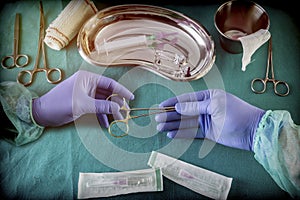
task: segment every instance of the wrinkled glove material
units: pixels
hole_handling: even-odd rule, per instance
[[[175,106],[176,112],[178,113],[167,113],[168,117],[161,114],[156,116],[156,121],[159,122],[157,129],[160,131],[166,131],[168,132],[167,136],[171,138],[177,137],[186,138],[205,138],[227,146],[247,150],[253,150],[253,136],[260,120],[265,111],[250,104],[237,97],[222,90],[216,89],[207,90],[184,94],[169,99],[161,103],[161,106]]]

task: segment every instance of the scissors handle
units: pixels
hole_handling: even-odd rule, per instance
[[[289,90],[289,85],[284,81],[280,81],[272,79],[265,78],[267,79],[255,78],[257,79],[253,79],[251,83],[251,87],[252,91],[258,94],[261,94],[265,92],[267,86],[267,82],[273,82],[274,88],[274,93],[279,96],[287,96],[289,94],[290,88]],[[260,82],[262,86],[263,86],[261,90],[257,89],[257,86],[254,86],[259,82]],[[280,92],[277,87],[279,86],[284,88],[284,92]]]
[[[53,84],[57,83],[62,80],[62,71],[58,68],[50,68],[52,69],[44,68],[36,68],[32,70],[24,70],[19,72],[18,77],[17,79],[18,83],[25,85],[23,86],[27,86],[29,85],[33,82],[33,78],[35,73],[44,71],[46,73],[46,77],[48,82]],[[58,78],[57,80],[53,80],[51,77],[53,76],[50,74],[56,73],[54,72],[58,72],[59,73]],[[29,81],[26,81],[27,80]]]
[[[251,89],[254,93],[261,94],[265,92],[268,79],[267,81],[267,79],[255,78],[257,79],[253,79],[251,83]],[[261,90],[257,89],[257,86],[254,86],[258,84],[258,83],[263,86]]]
[[[28,65],[29,59],[29,57],[27,55],[23,54],[17,54],[19,55],[14,55],[6,56],[2,59],[1,63],[2,67],[6,69],[10,69],[15,67],[22,68]]]
[[[25,86],[27,86],[31,84],[33,80],[33,75],[34,77],[35,72],[38,72],[34,70],[22,70],[24,71],[20,71],[17,78],[17,82]]]
[[[273,81],[274,85],[274,91],[276,95],[281,96],[286,96],[289,94],[290,88],[289,90],[289,85],[286,83],[288,82],[275,80]],[[280,92],[277,90],[277,86],[280,86],[278,85],[283,85],[281,86],[285,89],[282,91],[286,91],[284,92]]]
[[[41,69],[44,70],[46,73],[46,77],[48,82],[54,84],[55,84],[61,81],[62,79],[62,70],[58,68],[49,68],[45,69]],[[54,73],[58,73],[58,77],[57,79],[53,79],[51,74],[56,74]]]
[[[120,138],[125,136],[128,135],[129,130],[128,119],[126,118],[122,120],[115,120],[109,124],[108,130],[109,134],[113,136],[113,137]],[[120,129],[121,133],[122,134],[118,134],[118,135],[113,133],[112,129],[115,129],[113,128]],[[122,126],[126,125],[125,126],[125,127]],[[121,126],[123,127],[120,127]]]

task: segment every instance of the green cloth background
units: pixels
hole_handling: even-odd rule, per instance
[[[147,160],[152,150],[160,151],[201,167],[233,178],[232,186],[227,199],[290,199],[289,195],[280,189],[265,170],[254,158],[254,153],[231,148],[198,139],[194,140],[181,139],[173,140],[166,137],[164,133],[157,133],[155,123],[152,118],[140,119],[131,124],[132,135],[121,139],[113,138],[95,122],[95,116],[89,115],[81,118],[76,122],[57,128],[47,128],[41,138],[34,142],[24,146],[17,147],[0,139],[0,190],[1,196],[10,199],[14,198],[31,199],[76,199],[79,172],[110,172],[148,168]],[[162,101],[177,94],[210,88],[221,88],[260,108],[267,110],[285,109],[290,112],[295,123],[300,124],[299,88],[300,84],[300,53],[299,29],[293,17],[287,12],[277,7],[261,4],[269,14],[271,23],[270,31],[273,38],[273,59],[276,79],[288,81],[291,91],[287,97],[276,96],[273,91],[273,86],[269,84],[266,93],[258,95],[253,93],[250,88],[250,83],[253,78],[265,76],[265,68],[267,61],[267,44],[263,45],[252,57],[253,62],[248,66],[245,72],[241,71],[241,60],[242,54],[230,54],[224,51],[220,46],[217,32],[214,26],[214,14],[221,2],[206,3],[179,5],[169,3],[161,6],[178,11],[201,23],[213,37],[216,45],[216,63],[211,71],[205,77],[195,81],[187,82],[176,82],[168,80],[145,70],[126,67],[108,68],[92,66],[85,62],[78,53],[75,37],[65,50],[55,51],[46,46],[47,61],[49,67],[60,67],[64,72],[64,80],[79,69],[86,69],[112,78],[120,82],[133,91],[137,98],[129,104],[133,107],[145,107],[156,106]],[[35,61],[37,50],[39,23],[39,1],[19,1],[11,3],[6,3],[1,7],[0,23],[0,58],[12,53],[14,19],[17,12],[21,13],[21,31],[19,52],[29,55],[31,60],[26,69],[32,69]],[[164,177],[164,192],[140,193],[114,197],[106,199],[207,199],[207,198],[170,181]],[[57,1],[43,1],[46,28],[57,16],[68,2]],[[55,86],[46,82],[44,73],[38,73],[34,82],[28,89],[33,90],[39,95],[43,95]],[[18,73],[21,69],[16,68],[8,70],[1,68],[0,81],[15,81]],[[110,5],[96,2],[98,10]],[[201,157],[199,153],[201,148],[208,154]]]

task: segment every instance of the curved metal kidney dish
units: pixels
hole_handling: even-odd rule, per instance
[[[153,72],[165,78],[178,81],[189,81],[199,79],[209,72],[215,61],[215,44],[207,30],[199,23],[180,13],[165,8],[154,6],[134,4],[128,5],[113,6],[100,11],[86,22],[81,29],[78,35],[77,44],[79,52],[83,59],[89,63],[96,66],[131,66],[140,67]]]

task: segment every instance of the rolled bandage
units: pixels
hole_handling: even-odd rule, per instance
[[[49,26],[46,31],[46,35],[44,41],[49,47],[55,50],[60,50],[69,44],[69,43],[78,33],[80,29],[84,22],[92,16],[97,13],[97,9],[93,2],[89,0],[71,0],[61,13],[58,16]]]

